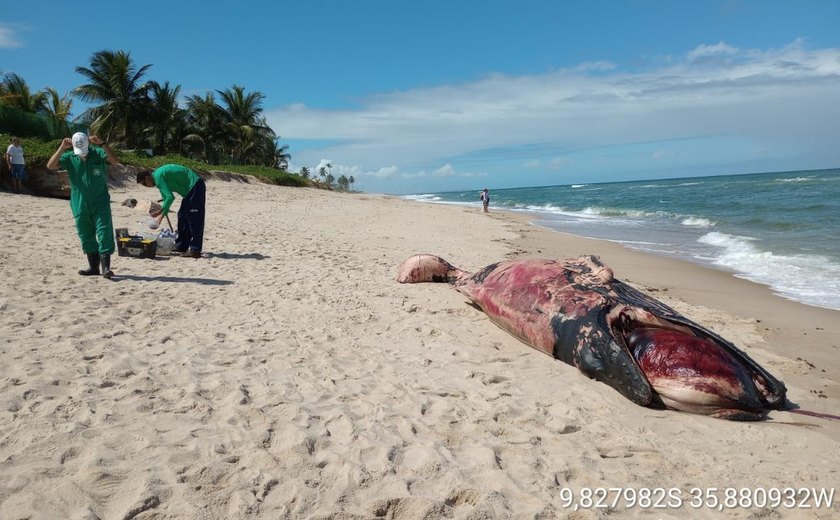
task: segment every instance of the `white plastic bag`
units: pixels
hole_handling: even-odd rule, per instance
[[[157,254],[163,256],[170,256],[173,249],[174,249],[177,233],[167,229],[163,229],[157,236],[156,240],[157,244]]]
[[[156,239],[157,245],[157,255],[166,256],[170,256],[173,249],[175,245],[175,239],[171,237],[160,236]]]

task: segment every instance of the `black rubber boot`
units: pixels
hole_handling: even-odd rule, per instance
[[[79,270],[78,273],[83,276],[100,275],[100,255],[97,253],[93,253],[91,254],[87,254],[87,258],[89,263],[89,269],[85,270]]]
[[[111,254],[106,254],[101,256],[100,263],[102,276],[106,278],[112,278],[114,274],[110,267],[110,260]]]

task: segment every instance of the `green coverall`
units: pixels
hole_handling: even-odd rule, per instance
[[[91,146],[86,161],[74,154],[72,149],[62,154],[59,160],[62,169],[68,171],[71,188],[71,196],[70,203],[84,254],[111,255],[115,249],[115,244],[107,181],[107,155],[103,149]]]

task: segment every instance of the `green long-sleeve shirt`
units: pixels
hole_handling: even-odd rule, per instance
[[[166,164],[156,169],[152,172],[152,176],[163,198],[162,207],[162,214],[166,215],[175,198],[173,192],[185,197],[200,179],[198,175],[190,169],[176,164]]]

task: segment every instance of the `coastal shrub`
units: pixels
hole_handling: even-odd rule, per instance
[[[313,186],[313,184],[302,177],[285,171],[263,166],[243,165],[233,165],[215,166],[199,161],[174,154],[151,157],[133,150],[129,151],[113,150],[123,164],[140,167],[155,168],[168,163],[177,163],[192,169],[204,171],[213,170],[222,170],[227,172],[252,175],[272,184],[295,187]],[[61,139],[47,140],[36,138],[21,138],[21,144],[24,149],[27,164],[30,168],[39,167],[44,167],[60,144]],[[6,133],[0,133],[0,144],[3,148],[4,153],[13,135]]]
[[[5,131],[23,138],[36,136],[42,139],[49,139],[71,134],[77,131],[86,131],[86,126],[77,124],[69,123],[62,119],[46,115],[36,114],[17,109],[13,107],[0,104],[0,127]]]

